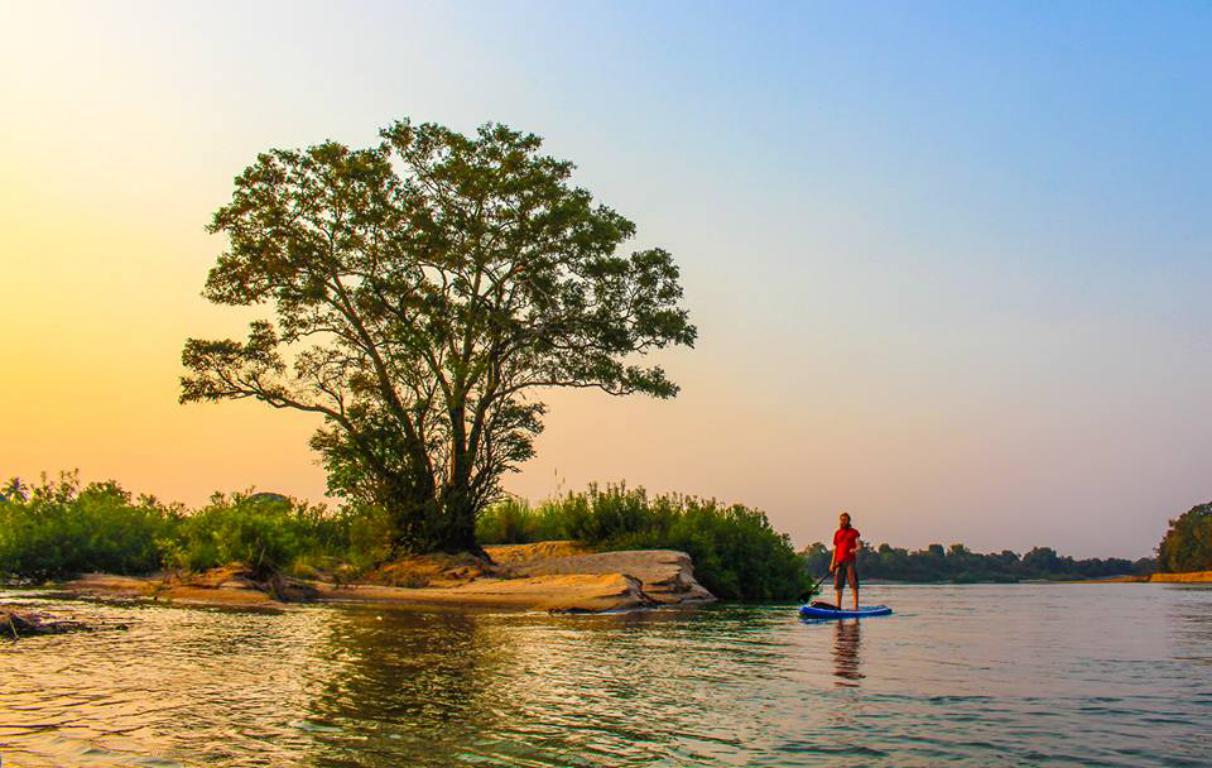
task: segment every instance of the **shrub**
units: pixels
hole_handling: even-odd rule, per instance
[[[62,473],[58,480],[48,480],[44,475],[40,484],[31,488],[14,479],[6,485],[0,501],[0,573],[6,577],[43,580],[92,571],[128,574],[149,572],[159,567],[162,554],[160,542],[170,535],[180,520],[181,508],[161,504],[155,498],[145,496],[133,501],[131,495],[115,482],[93,483],[81,489],[77,473]]]
[[[198,571],[233,562],[243,564],[261,579],[282,571],[314,576],[317,570],[350,561],[364,568],[382,551],[371,543],[383,536],[374,524],[375,517],[363,510],[342,510],[334,515],[321,505],[309,505],[271,493],[216,494],[207,506],[191,514],[179,505],[165,505],[146,495],[136,500],[116,482],[92,483],[81,489],[77,473],[63,473],[58,480],[44,480],[32,488],[14,478],[0,490],[0,578],[42,581],[93,571],[123,574],[147,574],[165,567]]]
[[[523,543],[580,538],[581,520],[589,511],[577,507],[584,501],[574,497],[571,501],[546,502],[533,509],[525,499],[508,498],[494,505],[481,515],[477,522],[477,539],[481,544],[504,543]]]
[[[345,516],[330,516],[324,506],[312,506],[273,494],[215,494],[207,506],[183,518],[166,557],[167,564],[194,572],[234,562],[245,565],[259,578],[297,568],[309,575],[326,560],[342,557],[349,548],[349,519]]]

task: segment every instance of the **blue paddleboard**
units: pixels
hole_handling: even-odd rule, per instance
[[[869,606],[863,606],[857,610],[838,610],[814,607],[810,605],[803,605],[799,610],[801,617],[815,619],[861,618],[888,615],[892,613],[892,609],[885,605]]]

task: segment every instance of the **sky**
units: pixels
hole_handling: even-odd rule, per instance
[[[1172,518],[1212,497],[1212,52],[1212,4],[817,2],[28,3],[0,0],[0,448],[0,475],[30,477],[77,467],[85,480],[115,478],[131,489],[197,505],[215,491],[255,488],[320,500],[325,478],[305,443],[316,422],[249,402],[179,406],[180,350],[186,337],[239,337],[255,313],[207,304],[200,287],[225,243],[203,227],[232,192],[232,178],[262,150],[335,140],[366,147],[382,127],[403,116],[469,131],[490,120],[543,135],[547,152],[576,162],[575,182],[637,223],[636,247],[664,246],[679,264],[699,343],[656,359],[684,389],[673,402],[554,391],[537,455],[505,487],[533,501],[600,481],[756,505],[799,546],[830,537],[838,510],[849,510],[866,540],[904,546],[962,542],[979,551],[1051,546],[1076,556],[1147,556]]]

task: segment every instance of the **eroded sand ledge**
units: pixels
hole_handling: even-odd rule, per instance
[[[1193,572],[1163,573],[1155,573],[1147,575],[1128,575],[1111,577],[1099,579],[1087,579],[1064,583],[1089,584],[1124,583],[1182,583],[1199,584],[1212,583],[1212,571],[1195,571]]]
[[[1156,573],[1149,575],[1148,581],[1155,583],[1212,583],[1212,571],[1197,571],[1193,572],[1171,573]]]
[[[270,585],[256,583],[238,568],[230,567],[182,579],[168,576],[136,577],[90,574],[60,586],[69,592],[80,596],[142,598],[188,604],[267,608],[282,604],[273,595],[306,601],[371,603],[459,608],[502,608],[564,612],[600,612],[714,601],[715,597],[695,580],[690,556],[670,549],[596,553],[588,552],[574,542],[542,542],[534,544],[486,547],[493,564],[437,556],[413,558],[381,568],[366,582],[339,584],[327,581],[286,580]]]

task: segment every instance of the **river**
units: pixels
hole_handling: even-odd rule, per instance
[[[5,768],[20,766],[590,766],[1033,765],[1211,765],[1212,754],[1212,587],[1143,584],[1070,585],[1024,584],[944,586],[870,585],[864,602],[886,602],[896,609],[894,616],[837,623],[803,624],[792,606],[717,605],[706,608],[592,616],[404,611],[370,607],[300,606],[275,614],[50,600],[35,592],[0,592],[0,601],[26,600],[33,608],[128,624],[127,629],[0,642],[0,757]]]

